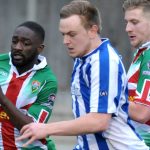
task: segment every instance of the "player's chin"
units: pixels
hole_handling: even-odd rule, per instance
[[[68,52],[68,55],[73,58],[79,57],[74,53]]]
[[[23,60],[15,60],[15,58],[12,62],[14,66],[19,67],[25,66],[24,65],[24,64]]]

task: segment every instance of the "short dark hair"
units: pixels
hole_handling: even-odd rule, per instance
[[[79,15],[79,17],[80,17],[83,24],[86,29],[91,27],[93,25],[97,25],[98,27],[98,33],[100,33],[101,27],[101,19],[99,10],[93,5],[88,1],[86,0],[74,0],[72,1],[68,4],[62,7],[62,9],[60,11],[60,19],[67,18],[73,15]]]
[[[150,0],[124,0],[123,6],[123,10],[126,11],[128,9],[136,8],[141,7],[143,8],[143,11],[148,12],[150,12]]]
[[[23,26],[28,28],[35,32],[39,37],[41,40],[43,42],[45,38],[45,31],[43,27],[39,24],[35,22],[31,21],[27,21],[17,26],[18,27],[19,27]]]

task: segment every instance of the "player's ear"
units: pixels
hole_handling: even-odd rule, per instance
[[[97,37],[98,30],[98,26],[96,25],[92,25],[92,26],[89,31],[89,34],[90,38],[95,38],[96,35]]]
[[[37,48],[39,54],[40,53],[44,50],[45,45],[43,44],[39,44],[41,45]]]

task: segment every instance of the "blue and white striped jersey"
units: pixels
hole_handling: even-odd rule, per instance
[[[92,51],[92,52],[81,58],[76,58],[74,64],[73,73],[72,71],[71,90],[73,103],[73,111],[75,118],[82,116],[90,112],[105,113],[112,113],[112,118],[110,122],[110,127],[106,131],[93,134],[82,135],[77,137],[78,141],[78,145],[76,146],[75,150],[146,150],[148,149],[140,138],[136,133],[133,126],[131,125],[130,120],[128,116],[128,104],[126,92],[127,91],[126,86],[126,73],[123,65],[121,60],[116,51],[111,45],[108,39],[102,39],[102,44],[96,49]]]

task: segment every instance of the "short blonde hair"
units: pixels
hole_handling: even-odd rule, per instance
[[[144,12],[150,12],[150,0],[124,0],[123,6],[123,10],[126,11],[128,9],[137,8],[138,7],[142,7]]]

